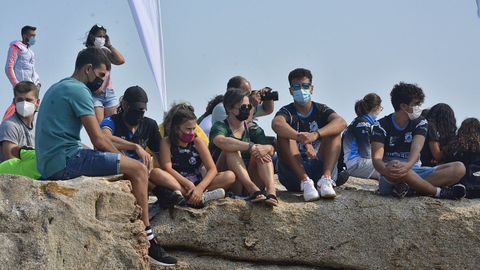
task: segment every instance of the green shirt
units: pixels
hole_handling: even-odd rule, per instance
[[[47,178],[58,172],[66,167],[66,159],[82,148],[80,137],[80,132],[82,127],[81,116],[95,115],[93,102],[91,93],[85,84],[71,77],[64,79],[53,85],[48,89],[43,99],[38,113],[36,126],[35,141],[38,168],[43,178]]]
[[[35,155],[35,150],[26,150],[22,149],[20,152],[20,158],[13,158],[0,163],[0,174],[11,174],[24,176],[29,177],[33,179],[37,179],[41,176],[37,169]]]
[[[270,143],[264,132],[262,128],[255,123],[249,123],[247,128],[242,135],[240,139],[233,136],[232,132],[228,124],[227,120],[223,121],[219,121],[214,124],[211,129],[209,137],[210,142],[209,145],[209,149],[213,156],[215,161],[217,160],[222,150],[217,147],[213,142],[214,138],[219,135],[222,135],[226,137],[230,137],[244,142],[252,142],[256,144],[263,144],[265,145]],[[250,152],[246,151],[241,152],[244,162],[248,167],[248,163],[250,156]]]

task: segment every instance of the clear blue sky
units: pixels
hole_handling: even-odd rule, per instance
[[[324,0],[241,0],[201,0],[161,0],[164,37],[166,77],[168,102],[189,101],[196,107],[197,116],[202,115],[208,99],[225,91],[227,79],[235,75],[242,75],[251,81],[253,88],[268,86],[280,92],[280,99],[276,104],[276,109],[293,101],[288,92],[287,74],[295,67],[306,67],[313,71],[315,89],[314,100],[329,105],[349,122],[354,118],[353,103],[369,92],[377,92],[384,101],[385,113],[391,112],[389,93],[393,85],[400,81],[416,83],[423,88],[426,94],[425,108],[440,102],[449,103],[455,111],[459,123],[466,117],[479,117],[480,39],[480,19],[476,15],[475,0],[363,0],[328,1]],[[82,48],[87,32],[94,23],[106,26],[114,46],[124,54],[127,62],[122,66],[114,66],[112,72],[113,85],[119,95],[130,85],[139,85],[146,89],[150,98],[148,116],[160,122],[164,114],[155,103],[159,97],[145,58],[128,5],[126,0],[94,0],[73,1],[47,0],[41,1],[26,0],[22,1],[5,1],[0,12],[0,64],[4,65],[10,41],[20,38],[20,28],[27,24],[37,26],[37,44],[32,47],[37,56],[37,67],[43,87],[42,96],[49,86],[72,73],[77,52]],[[0,77],[0,106],[2,114],[12,98],[11,87],[2,69]],[[271,134],[270,123],[273,115],[261,118],[260,124]]]

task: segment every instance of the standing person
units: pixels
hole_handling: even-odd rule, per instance
[[[274,173],[272,159],[274,152],[274,147],[269,142],[264,133],[263,129],[256,124],[247,120],[251,115],[253,108],[249,100],[248,93],[240,89],[233,88],[226,91],[223,103],[228,116],[225,120],[216,122],[213,126],[209,136],[210,142],[209,147],[218,169],[222,171],[230,170],[234,172],[238,183],[231,190],[238,195],[244,195],[244,189],[249,196],[248,199],[253,202],[259,202],[263,201],[268,204],[274,206],[278,205],[274,180]]]
[[[272,128],[277,133],[278,158],[278,177],[280,182],[290,191],[298,192],[303,191],[304,201],[311,201],[319,199],[320,195],[325,198],[334,198],[336,194],[333,188],[337,175],[336,163],[339,157],[341,149],[341,132],[347,127],[345,120],[326,105],[312,101],[310,96],[313,92],[312,77],[311,71],[303,68],[297,68],[289,73],[288,77],[290,93],[295,101],[281,108],[273,119]],[[319,191],[315,187],[315,180]]]
[[[111,72],[108,71],[103,84],[93,95],[93,100],[97,119],[99,123],[107,116],[115,114],[119,103],[113,88],[111,78]],[[117,65],[121,65],[125,63],[125,58],[117,49],[112,46],[110,38],[107,34],[107,29],[97,23],[90,30],[84,44],[87,48],[91,47],[100,48],[105,53],[112,64]]]
[[[22,81],[15,85],[14,90],[14,95],[13,104],[15,104],[16,112],[11,116],[2,122],[0,126],[0,162],[17,157],[18,149],[16,148],[26,146],[34,149],[35,145],[34,134],[34,121],[35,113],[39,105],[39,89],[33,82],[27,81]]]
[[[444,163],[444,159],[443,148],[451,142],[455,138],[457,129],[454,112],[448,104],[440,103],[433,106],[426,114],[426,118],[428,122],[428,132],[421,153],[421,158],[422,166],[435,166],[441,163]]]
[[[381,119],[374,125],[372,138],[372,157],[374,167],[381,175],[379,182],[379,194],[386,196],[393,195],[400,198],[406,195],[409,188],[419,193],[446,199],[459,199],[465,197],[466,191],[464,186],[458,183],[465,173],[465,168],[461,162],[455,162],[444,164],[434,167],[421,167],[420,158],[420,152],[423,146],[427,132],[427,122],[421,115],[422,110],[420,106],[424,101],[425,96],[422,89],[416,85],[402,82],[394,86],[390,94],[393,107],[395,112]]]
[[[170,174],[170,177],[163,177],[158,184],[165,187],[180,193],[188,200],[188,204],[194,206],[202,206],[208,201],[225,197],[225,191],[235,182],[235,175],[230,171],[225,171],[218,173],[214,162],[211,156],[206,143],[195,134],[196,123],[196,117],[192,106],[186,103],[182,103],[173,106],[168,114],[172,115],[169,127],[166,128],[169,132],[162,142],[160,148],[160,165],[166,172]]]
[[[344,159],[349,175],[354,177],[378,179],[380,176],[378,172],[374,169],[371,157],[371,149],[370,138],[372,134],[372,129],[377,117],[383,109],[381,105],[382,100],[376,93],[369,93],[355,103],[355,111],[357,116],[347,128],[343,135],[342,143],[344,154]]]
[[[149,223],[148,212],[148,171],[146,166],[138,161],[120,154],[118,150],[107,137],[103,135],[95,115],[92,97],[92,93],[96,91],[101,87],[103,80],[111,66],[109,60],[101,50],[96,48],[88,48],[83,50],[78,54],[75,65],[75,70],[72,76],[64,79],[51,86],[44,96],[44,102],[38,113],[35,141],[37,156],[37,166],[43,179],[58,180],[66,180],[82,176],[100,176],[120,174],[125,174],[132,184],[132,192],[142,209],[141,216],[150,245],[148,252],[152,263],[162,265],[176,265],[176,259],[169,256],[157,243]],[[80,139],[80,129],[84,127],[94,147],[99,150],[84,149]]]
[[[5,67],[5,72],[13,88],[17,84],[22,81],[29,81],[35,84],[40,89],[41,86],[38,74],[35,69],[35,55],[31,48],[36,42],[36,27],[26,25],[21,30],[22,40],[17,40],[10,43],[7,59]],[[15,105],[11,104],[7,110],[2,120],[4,120],[13,115],[15,111]]]

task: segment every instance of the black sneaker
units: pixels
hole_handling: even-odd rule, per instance
[[[171,208],[175,205],[179,205],[182,206],[186,205],[186,201],[182,194],[181,193],[177,191],[173,191],[167,188],[159,186],[156,186],[152,191],[157,198],[157,201],[160,207],[165,209],[166,208]]]
[[[349,174],[347,170],[342,170],[341,172],[337,174],[337,178],[335,182],[334,181],[334,186],[337,187],[338,187],[344,184],[348,181],[350,175]]]
[[[457,184],[451,187],[442,187],[441,189],[439,198],[446,199],[450,199],[455,200],[463,198],[466,196],[466,188],[464,185],[460,184]]]
[[[168,255],[166,251],[154,241],[150,241],[150,247],[148,253],[150,260],[151,263],[156,265],[163,266],[175,266],[177,263],[177,259],[173,257]]]
[[[395,197],[399,198],[403,198],[408,194],[410,189],[407,183],[403,182],[395,184],[392,191],[392,195]]]

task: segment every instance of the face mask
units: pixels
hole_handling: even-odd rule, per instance
[[[188,134],[185,133],[181,134],[179,138],[180,140],[181,141],[185,143],[190,143],[194,141],[195,137],[195,133],[190,133]]]
[[[128,111],[125,111],[124,116],[124,118],[127,124],[131,125],[129,126],[134,126],[138,125],[140,121],[144,118],[144,113],[146,112],[139,110],[133,110],[129,109]]]
[[[35,104],[25,101],[20,102],[16,103],[16,112],[23,117],[28,117],[33,115],[36,109],[36,108]]]
[[[36,38],[33,36],[29,38],[28,41],[29,46],[33,46],[36,42]]]
[[[414,106],[413,105],[412,110],[413,108],[412,113],[407,112],[408,116],[410,120],[414,120],[420,117],[422,112],[422,110],[420,106]]]
[[[91,82],[86,82],[85,85],[89,88],[91,92],[94,92],[98,90],[102,85],[104,81],[104,80],[94,74],[95,75],[95,79]]]
[[[239,110],[239,114],[234,116],[240,121],[244,121],[247,120],[250,115],[250,111],[249,109],[245,107],[246,108],[241,107]]]
[[[293,95],[294,101],[301,105],[301,106],[305,106],[310,99],[311,99],[311,95],[310,90],[305,90],[301,89],[303,90],[297,90],[293,91]]]
[[[100,48],[104,46],[105,44],[105,38],[101,37],[95,37],[94,44],[95,47]]]

